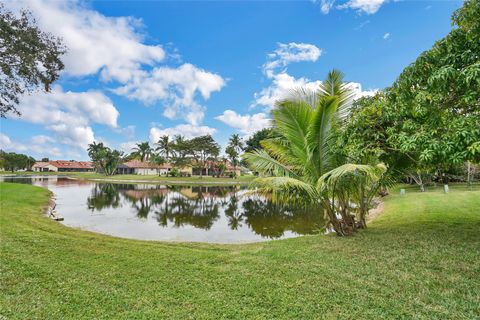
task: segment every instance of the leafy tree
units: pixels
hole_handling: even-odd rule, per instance
[[[165,135],[161,137],[160,138],[156,144],[157,146],[156,151],[160,152],[158,153],[165,156],[166,161],[169,161],[171,155],[172,156],[173,155],[175,142],[171,140],[169,136]]]
[[[35,159],[31,157],[24,154],[18,154],[13,152],[7,153],[0,149],[0,163],[3,168],[7,170],[12,172],[23,169],[30,170],[35,163]]]
[[[149,144],[147,140],[146,142],[137,143],[136,145],[137,146],[132,149],[135,152],[133,153],[139,156],[141,161],[147,161],[151,155],[153,150],[152,149]]]
[[[253,170],[265,175],[254,180],[260,191],[271,193],[274,200],[295,202],[316,207],[319,212],[324,211],[330,225],[338,235],[349,235],[356,231],[358,226],[351,203],[355,203],[356,198],[350,191],[350,185],[344,181],[349,177],[365,176],[365,178],[356,180],[357,185],[367,184],[380,179],[383,173],[380,166],[345,164],[345,159],[340,159],[333,138],[337,128],[341,126],[353,98],[353,93],[348,85],[343,82],[343,74],[333,69],[315,92],[304,89],[297,91],[291,98],[278,102],[272,113],[274,129],[281,137],[261,141],[263,148],[244,155]],[[335,176],[342,181],[341,186],[331,182],[331,176]],[[362,222],[362,217],[357,216],[358,221]]]
[[[190,163],[190,159],[189,157],[192,153],[192,145],[190,140],[186,139],[182,136],[177,134],[174,138],[174,142],[172,146],[172,151],[173,157],[172,159],[174,164],[178,166],[182,166],[186,165]]]
[[[65,67],[60,58],[66,51],[60,39],[41,31],[37,26],[35,20],[29,12],[23,9],[18,17],[5,9],[4,5],[0,3],[0,116],[5,118],[8,113],[19,114],[17,106],[22,95],[41,88],[45,91],[50,91],[51,86],[59,77],[59,73]]]
[[[42,162],[49,162],[49,158],[44,157],[44,158],[41,159]]]
[[[229,158],[234,168],[234,174],[236,177],[236,168],[239,163],[240,158],[240,154],[243,150],[244,148],[244,144],[242,140],[238,134],[234,134],[230,137],[228,146],[227,146],[225,151]]]
[[[264,128],[254,133],[250,138],[246,140],[244,151],[247,152],[251,152],[255,150],[262,149],[261,142],[262,141],[266,139],[273,138],[276,136],[278,136],[272,128]]]
[[[465,1],[464,6],[455,12],[453,16],[454,29],[444,38],[435,43],[433,48],[421,54],[416,61],[406,68],[391,87],[374,97],[362,99],[357,102],[344,135],[346,148],[350,154],[359,158],[371,155],[379,156],[381,160],[405,173],[424,189],[425,178],[436,172],[443,173],[468,161],[476,162],[480,161],[480,89],[480,4],[480,0]]]
[[[90,157],[96,168],[107,176],[114,175],[116,171],[118,166],[123,160],[123,153],[117,150],[113,150],[103,145],[103,143],[97,143],[95,142],[91,144],[90,143],[87,150]]]
[[[196,137],[191,139],[190,143],[192,155],[196,162],[197,168],[200,168],[200,177],[204,176],[203,175],[203,169],[205,169],[207,165],[207,161],[214,159],[219,156],[220,150],[220,146],[215,141],[211,135],[203,135],[205,136]]]

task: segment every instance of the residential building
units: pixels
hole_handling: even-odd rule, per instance
[[[37,162],[32,166],[32,170],[36,172],[91,172],[95,170],[94,166],[92,162],[85,161],[63,160],[54,160],[56,161],[41,162]]]

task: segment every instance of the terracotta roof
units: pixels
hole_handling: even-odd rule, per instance
[[[82,169],[94,169],[94,166],[92,162],[84,161],[77,161],[69,160],[71,161],[63,160],[58,160],[54,161],[50,161],[47,163],[58,168]]]
[[[49,162],[43,162],[39,161],[35,163],[32,167],[33,168],[41,168],[45,167],[49,165]]]
[[[154,164],[149,162],[145,162],[138,160],[131,160],[122,164],[122,167],[135,168],[139,168],[158,169],[165,169],[172,168],[172,165],[167,163],[160,165]]]

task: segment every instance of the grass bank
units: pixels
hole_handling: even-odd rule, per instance
[[[255,178],[252,176],[242,176],[235,179],[230,178],[202,177],[167,177],[152,175],[137,175],[131,174],[107,176],[98,173],[88,172],[13,172],[15,173],[7,172],[0,172],[0,175],[10,176],[11,175],[21,176],[26,175],[54,175],[65,176],[77,179],[109,181],[110,182],[131,182],[154,183],[172,184],[193,185],[229,185],[248,184]]]
[[[48,191],[34,186],[2,183],[0,187],[1,264],[0,314],[9,319],[39,318],[44,319],[220,319],[293,319],[341,318],[346,319],[412,318],[421,319],[479,319],[480,313],[480,191],[470,191],[453,188],[448,195],[436,190],[424,193],[407,192],[406,196],[391,195],[385,201],[385,213],[370,224],[369,229],[349,238],[330,236],[309,236],[293,239],[246,245],[173,244],[120,239],[69,228],[40,215],[41,208],[48,202]]]

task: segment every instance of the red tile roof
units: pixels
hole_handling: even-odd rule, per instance
[[[62,160],[58,160],[54,161],[50,161],[47,163],[58,168],[82,169],[94,169],[94,166],[92,162],[84,161],[76,161],[70,160],[72,161]]]

